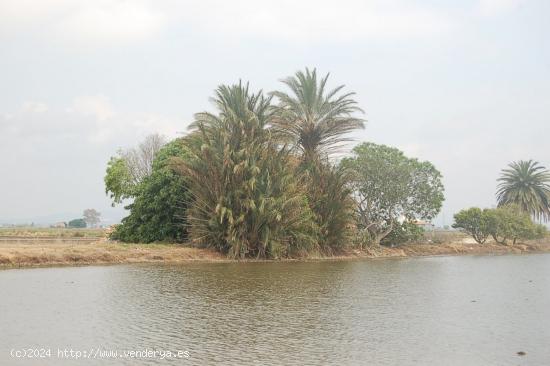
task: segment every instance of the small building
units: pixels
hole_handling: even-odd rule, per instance
[[[57,228],[65,228],[67,227],[67,223],[65,222],[58,222],[54,224],[50,227]]]

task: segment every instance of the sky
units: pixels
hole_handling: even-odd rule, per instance
[[[267,91],[284,88],[279,80],[309,66],[323,74],[330,72],[329,85],[346,84],[346,91],[354,91],[367,120],[366,128],[353,134],[356,143],[367,141],[399,147],[409,156],[431,161],[443,174],[446,200],[436,225],[451,225],[454,212],[471,206],[490,207],[495,205],[495,190],[500,170],[513,160],[534,159],[550,167],[550,41],[550,2],[545,0],[386,1],[378,0],[302,1],[205,0],[197,1],[153,0],[0,0],[0,222],[67,220],[78,217],[85,208],[99,209],[106,223],[117,221],[126,214],[121,206],[113,208],[104,191],[103,179],[107,161],[118,149],[133,147],[148,134],[157,132],[173,138],[185,132],[195,113],[212,109],[209,100],[218,84],[249,80],[252,88]]]

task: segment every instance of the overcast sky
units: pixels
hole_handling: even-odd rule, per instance
[[[550,0],[391,1],[365,0],[250,1],[100,0],[0,0],[0,223],[44,216],[70,219],[86,208],[98,208],[106,219],[120,219],[124,210],[111,208],[102,183],[107,160],[120,148],[132,147],[151,131],[174,137],[186,129],[194,113],[211,108],[208,100],[217,84],[248,80],[255,89],[272,90],[281,86],[278,80],[306,67],[316,67],[321,73],[331,72],[331,85],[346,84],[349,91],[355,91],[368,121],[366,129],[355,134],[357,140],[394,145],[412,156],[432,161],[443,174],[447,199],[437,223],[452,223],[452,214],[465,206],[493,206],[496,181],[500,170],[513,160],[534,159],[550,167]]]

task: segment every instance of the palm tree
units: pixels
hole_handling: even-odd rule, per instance
[[[195,121],[190,128],[192,132],[184,141],[188,148],[189,156],[175,162],[177,170],[184,176],[189,187],[190,200],[186,217],[189,228],[189,237],[192,243],[215,248],[233,258],[255,257],[260,258],[270,257],[275,258],[292,255],[294,251],[309,249],[317,244],[318,229],[303,189],[303,184],[295,174],[289,162],[291,157],[289,149],[279,147],[266,127],[271,119],[270,97],[264,97],[263,92],[251,93],[247,84],[240,84],[229,86],[220,86],[213,101],[217,109],[215,113],[206,112],[195,114]]]
[[[543,166],[533,160],[525,161],[512,162],[507,169],[502,170],[501,177],[497,180],[500,182],[498,186],[497,195],[498,206],[510,204],[516,204],[525,212],[531,215],[536,219],[547,221],[550,219],[550,172]]]
[[[275,132],[286,141],[290,142],[303,153],[304,160],[309,161],[318,157],[322,154],[328,155],[342,147],[342,145],[351,139],[345,135],[356,129],[364,128],[364,120],[353,116],[357,112],[363,112],[352,97],[355,93],[349,93],[339,94],[345,85],[341,85],[327,92],[326,85],[329,75],[318,79],[316,69],[310,70],[306,68],[305,72],[299,71],[292,77],[287,78],[281,81],[290,88],[291,94],[278,91],[271,93],[279,99],[279,104],[275,107],[276,113],[272,126]]]
[[[364,126],[364,120],[353,115],[363,112],[352,97],[355,93],[341,93],[344,84],[330,90],[326,88],[329,75],[319,78],[315,69],[311,70],[306,68],[305,72],[300,71],[282,81],[290,90],[290,94],[278,91],[272,93],[278,100],[278,104],[275,108],[270,130],[279,141],[292,147],[300,153],[301,160],[298,169],[299,176],[303,177],[310,207],[314,214],[321,233],[319,243],[321,249],[328,253],[349,243],[349,228],[353,218],[352,200],[349,192],[346,188],[348,175],[333,166],[329,160],[330,154],[339,150],[346,142],[350,141],[349,133]]]

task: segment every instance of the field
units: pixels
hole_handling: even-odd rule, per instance
[[[94,229],[78,228],[49,228],[27,227],[0,227],[0,237],[36,238],[100,238],[105,237],[106,230],[101,228]]]

